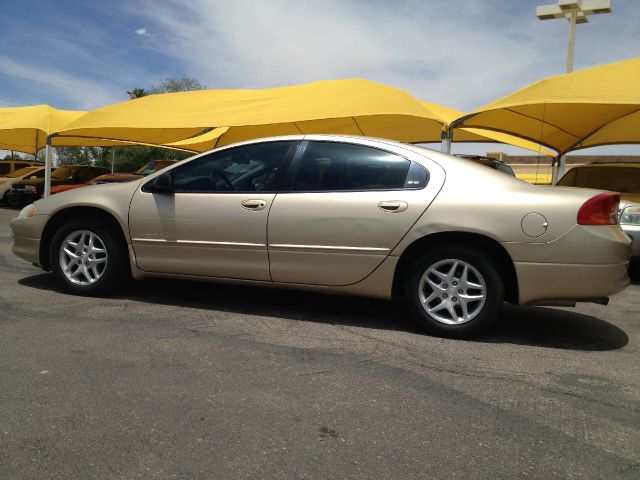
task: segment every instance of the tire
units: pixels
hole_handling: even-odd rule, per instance
[[[115,228],[95,218],[85,217],[79,217],[69,220],[59,228],[52,239],[50,253],[50,263],[52,272],[63,289],[72,294],[90,296],[104,296],[110,293],[127,278],[128,258],[125,246],[121,245],[120,234]]]
[[[452,338],[467,338],[478,335],[485,330],[498,318],[504,298],[504,284],[498,269],[490,257],[464,246],[450,246],[437,248],[423,254],[414,260],[404,279],[403,297],[405,304],[416,323],[430,334]]]

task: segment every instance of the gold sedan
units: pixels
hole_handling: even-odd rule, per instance
[[[627,287],[630,241],[617,224],[617,193],[534,186],[474,163],[411,145],[377,139],[324,135],[267,138],[220,148],[186,160],[139,181],[71,191],[41,200],[25,208],[11,224],[14,234],[13,253],[53,273],[63,287],[75,294],[106,295],[127,278],[166,277],[238,282],[402,300],[413,318],[430,333],[457,338],[477,334],[495,321],[504,300],[514,304],[572,305],[578,300],[606,303],[608,296]]]

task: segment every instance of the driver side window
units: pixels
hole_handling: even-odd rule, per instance
[[[276,182],[283,163],[286,158],[294,142],[272,142],[242,146],[208,154],[173,170],[173,184],[176,192],[208,193],[215,192],[239,192],[272,191],[277,187]]]

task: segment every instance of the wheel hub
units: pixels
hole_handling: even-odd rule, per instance
[[[466,261],[455,259],[446,259],[437,262],[427,268],[420,279],[418,295],[423,308],[430,317],[441,323],[452,325],[466,323],[476,317],[483,308],[486,298],[486,282],[478,270]]]

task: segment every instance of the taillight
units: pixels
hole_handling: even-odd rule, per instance
[[[578,213],[577,220],[579,225],[613,225],[617,224],[620,199],[620,194],[608,192],[600,194],[587,200],[581,207]]]

